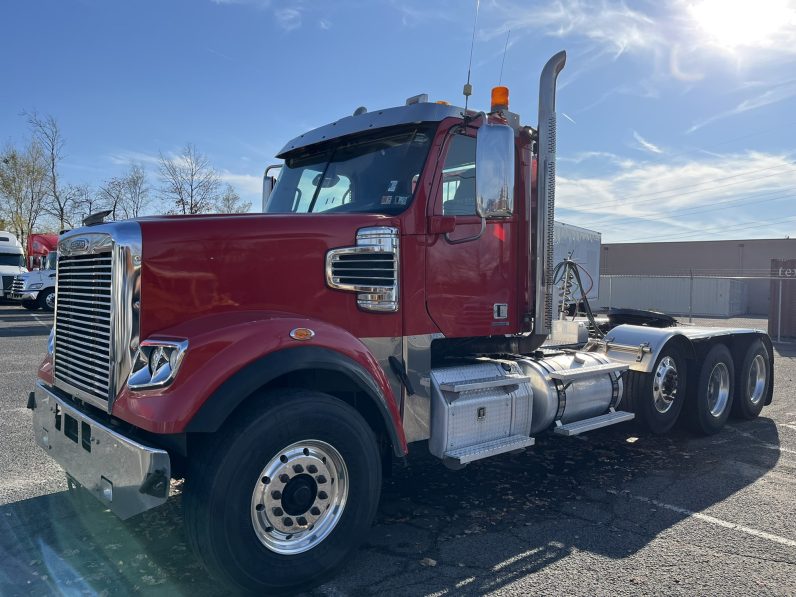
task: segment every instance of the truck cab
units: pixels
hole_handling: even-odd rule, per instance
[[[4,231],[0,231],[0,299],[9,299],[12,291],[12,285],[16,276],[26,271],[24,253],[21,245],[17,238],[11,233]]]
[[[753,419],[773,395],[772,346],[762,331],[600,324],[587,309],[588,336],[581,322],[569,320],[554,298],[581,275],[571,259],[554,268],[555,144],[555,85],[566,58],[563,52],[551,58],[541,73],[538,126],[525,125],[508,107],[508,90],[498,87],[488,112],[478,112],[414,97],[401,107],[355,113],[290,140],[277,156],[285,162],[275,186],[265,184],[264,214],[161,216],[94,226],[63,233],[58,246],[56,312],[50,345],[29,400],[37,442],[66,469],[67,474],[123,519],[161,505],[169,498],[171,478],[186,479],[182,498],[189,541],[208,570],[236,590],[285,592],[318,584],[342,564],[366,533],[378,506],[382,476],[418,442],[451,469],[532,446],[540,433],[568,437],[634,419],[653,433],[666,433],[682,415],[700,433],[718,433],[731,413]]]
[[[22,306],[29,310],[41,309],[45,311],[54,311],[55,305],[56,279],[56,271],[58,255],[56,251],[52,251],[40,262],[41,267],[25,273],[19,274],[15,277],[12,286],[10,296],[12,300],[19,301]]]

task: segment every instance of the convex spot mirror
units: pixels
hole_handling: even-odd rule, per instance
[[[508,217],[513,213],[515,168],[514,131],[510,126],[502,124],[484,124],[478,130],[476,138],[476,204],[478,213],[482,218],[497,217]]]
[[[330,188],[336,186],[340,181],[340,177],[337,175],[328,175],[322,178],[322,174],[318,174],[312,181],[313,186],[321,186],[321,188]]]

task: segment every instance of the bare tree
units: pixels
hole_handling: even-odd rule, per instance
[[[122,215],[126,218],[136,218],[143,215],[150,202],[150,189],[146,177],[145,169],[140,165],[133,163],[124,178],[124,197],[121,206]]]
[[[249,202],[242,201],[238,193],[237,193],[232,185],[226,184],[223,192],[220,196],[217,203],[215,211],[219,213],[247,213],[250,209],[252,204]]]
[[[74,198],[75,210],[80,222],[89,215],[103,210],[108,209],[106,198],[102,192],[93,190],[89,185],[75,185],[70,189]]]
[[[33,140],[23,152],[11,146],[7,148],[0,159],[0,212],[6,223],[24,246],[27,239],[41,218],[47,193],[48,183],[47,161],[45,153],[37,141]]]
[[[210,165],[207,157],[197,151],[196,147],[188,143],[183,149],[181,154],[173,158],[168,158],[161,153],[160,162],[161,196],[173,206],[169,211],[178,214],[192,214],[207,213],[213,211],[221,195],[220,189],[221,181],[217,173]]]
[[[23,113],[27,118],[34,139],[41,147],[47,163],[47,177],[48,197],[44,204],[44,212],[58,220],[59,229],[72,226],[74,216],[75,198],[72,188],[66,187],[62,188],[58,170],[59,165],[63,157],[64,139],[59,124],[52,115],[40,116],[36,111]]]
[[[120,211],[125,198],[125,183],[123,178],[115,177],[105,181],[99,188],[97,194],[102,203],[102,209],[111,209],[111,217],[112,221],[117,219],[117,215]]]

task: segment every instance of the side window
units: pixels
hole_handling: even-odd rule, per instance
[[[442,187],[442,199],[443,215],[476,215],[475,159],[476,155],[476,138],[458,134],[451,139],[443,168]]]

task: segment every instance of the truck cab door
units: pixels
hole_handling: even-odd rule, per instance
[[[429,231],[426,260],[426,307],[431,318],[446,337],[488,336],[511,333],[517,330],[517,313],[515,295],[517,280],[517,218],[515,213],[505,214],[501,217],[482,217],[478,215],[476,205],[476,139],[471,128],[464,131],[457,127],[451,130],[441,152],[428,206]],[[435,233],[434,230],[450,229],[453,223],[452,231]]]

